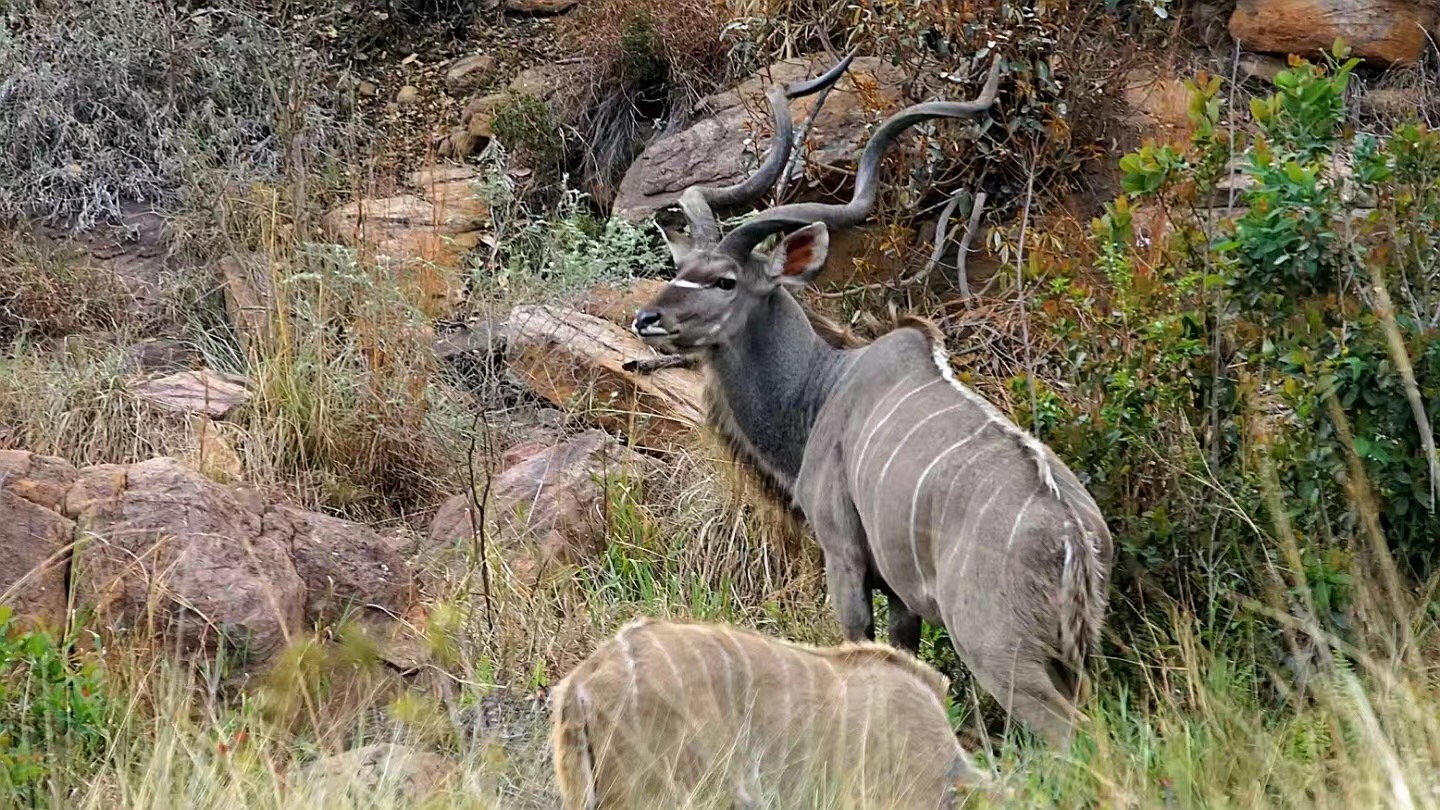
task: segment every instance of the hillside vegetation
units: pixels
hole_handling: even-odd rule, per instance
[[[0,807],[556,808],[547,738],[547,689],[634,615],[730,622],[816,645],[840,640],[814,539],[687,417],[698,404],[698,375],[677,369],[638,383],[603,348],[672,265],[654,222],[676,219],[634,175],[641,153],[704,119],[745,122],[700,165],[731,148],[749,162],[769,132],[763,101],[714,99],[789,58],[855,53],[869,59],[808,123],[796,170],[767,201],[848,197],[854,155],[827,152],[904,103],[974,97],[996,52],[1003,58],[1000,104],[978,123],[917,126],[886,159],[880,203],[806,301],[865,341],[912,312],[942,327],[958,377],[1052,447],[1093,493],[1116,539],[1109,614],[1073,748],[1057,752],[1014,727],[968,678],[941,628],[926,627],[921,657],[950,677],[953,727],[1005,789],[969,798],[966,807],[1440,808],[1440,450],[1440,74],[1433,42],[1408,58],[1364,41],[1291,55],[1245,53],[1221,31],[1231,8],[1196,2],[841,2],[829,0],[582,0],[578,3],[229,0],[194,8],[143,0],[0,0],[0,557],[0,617]],[[547,316],[577,336],[541,353]]]

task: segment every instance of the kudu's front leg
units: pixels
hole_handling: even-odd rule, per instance
[[[848,498],[832,497],[822,508],[806,511],[824,555],[827,584],[827,597],[835,610],[845,641],[875,640],[874,619],[867,576],[866,538],[858,515]]]

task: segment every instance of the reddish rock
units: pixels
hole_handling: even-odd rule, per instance
[[[636,279],[623,286],[600,285],[590,290],[580,306],[582,312],[605,320],[618,326],[628,329],[637,311],[654,298],[666,284],[665,279]]]
[[[1430,43],[1427,31],[1433,32],[1437,23],[1437,11],[1435,5],[1405,0],[1239,0],[1229,21],[1229,32],[1246,50],[1283,54],[1295,54],[1315,60],[1318,51],[1328,50],[1336,38],[1343,38],[1357,56],[1383,63],[1408,63],[1417,61]]]
[[[378,607],[393,613],[403,611],[408,603],[410,580],[408,567],[397,551],[367,526],[338,518],[285,506],[275,506],[263,515],[263,533],[288,541],[292,561],[306,588],[306,615],[313,620],[335,620],[349,608]]]
[[[634,446],[667,451],[694,444],[703,421],[703,381],[698,371],[678,368],[665,369],[651,374],[638,374],[623,368],[629,360],[653,359],[656,355],[625,327],[580,312],[548,307],[516,307],[508,320],[507,358],[512,370],[537,394],[562,408],[586,415],[593,423],[629,437]]]
[[[290,558],[290,550],[282,538],[264,532],[260,518],[237,494],[166,457],[124,467],[103,465],[82,470],[65,501],[65,513],[76,522],[81,542],[75,557],[74,586],[78,603],[95,608],[102,622],[175,636],[185,650],[213,653],[223,637],[227,651],[252,664],[263,663],[281,649],[290,633],[301,627],[306,590]]]
[[[65,621],[70,554],[68,548],[74,537],[74,523],[57,511],[76,475],[75,469],[62,459],[36,455],[23,451],[0,451],[0,585],[1,603],[13,609],[17,618],[54,629],[62,627]]]
[[[752,172],[756,158],[768,149],[772,126],[769,105],[764,96],[772,81],[787,84],[820,75],[833,64],[828,56],[810,56],[781,61],[748,78],[735,89],[703,99],[698,107],[704,116],[684,130],[651,143],[628,170],[620,183],[613,213],[636,221],[676,201],[684,188],[695,183],[726,184],[737,182]],[[852,167],[869,135],[866,126],[902,106],[903,71],[880,58],[859,56],[833,88],[807,136],[809,159],[824,168],[843,169]],[[813,95],[791,101],[791,112],[797,129],[804,124],[819,95]],[[747,146],[756,122],[760,125],[753,144]]]
[[[241,379],[227,375],[222,376],[205,369],[194,371],[184,371],[165,377],[137,383],[131,390],[139,398],[170,410],[186,413],[196,413],[218,419],[222,418],[249,400],[250,393]]]
[[[611,487],[625,485],[639,476],[644,460],[602,431],[590,430],[553,445],[525,441],[509,449],[501,459],[500,470],[490,482],[488,516],[493,522],[494,535],[508,556],[538,552],[537,557],[575,565],[593,560],[604,551]],[[468,543],[473,536],[474,518],[469,494],[459,494],[440,506],[428,532],[435,543],[449,546]]]

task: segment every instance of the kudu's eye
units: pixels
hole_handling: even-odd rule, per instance
[[[722,290],[733,290],[736,285],[736,280],[731,277],[721,277],[715,280],[715,285]]]

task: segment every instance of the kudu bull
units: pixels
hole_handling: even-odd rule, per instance
[[[957,652],[979,683],[1013,715],[1057,745],[1067,740],[1079,714],[1076,704],[1086,656],[1099,639],[1114,548],[1102,514],[1080,481],[1048,448],[954,378],[939,330],[927,321],[909,318],[892,331],[860,348],[840,348],[819,335],[792,291],[810,283],[825,265],[830,230],[861,224],[874,206],[882,154],[903,130],[926,119],[973,117],[989,109],[996,96],[1000,66],[997,58],[980,97],[970,103],[928,102],[902,109],[876,128],[859,161],[852,200],[844,204],[795,203],[765,210],[721,238],[714,209],[752,201],[776,180],[789,157],[792,123],[783,92],[771,91],[776,129],[765,161],[748,181],[726,188],[688,187],[679,201],[691,229],[688,237],[665,230],[677,273],[636,316],[632,328],[646,343],[667,354],[698,356],[708,371],[709,421],[734,449],[784,491],[809,522],[824,553],[828,595],[848,641],[875,637],[870,592],[876,587],[888,596],[890,643],[917,651],[922,619],[945,626]],[[766,237],[787,232],[768,256],[755,250]]]
[[[865,642],[821,649],[789,642],[728,625],[640,619],[629,623],[573,670],[551,692],[551,737],[557,781],[565,810],[695,807],[871,808],[929,810],[957,807],[958,794],[991,789],[994,783],[977,769],[951,730],[944,704],[948,684],[942,675],[916,658],[887,646]]]

